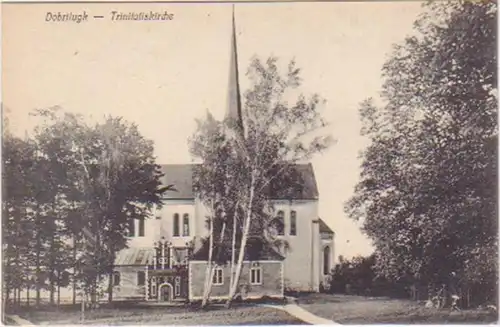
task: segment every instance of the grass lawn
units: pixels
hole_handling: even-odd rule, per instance
[[[141,324],[160,325],[294,325],[303,324],[303,322],[294,318],[283,311],[255,306],[240,306],[229,309],[219,306],[214,306],[208,310],[198,310],[188,307],[145,307],[135,306],[127,308],[100,308],[93,311],[86,312],[84,324],[89,325],[95,324],[100,325],[137,325]],[[81,324],[79,310],[75,307],[66,307],[68,308],[52,309],[47,308],[36,310],[25,311],[19,315],[37,325],[47,325],[62,324],[66,325]]]
[[[321,317],[343,324],[443,324],[447,323],[456,324],[483,324],[492,323],[498,321],[498,317],[496,314],[478,310],[465,310],[458,312],[452,312],[446,309],[441,310],[429,309],[412,301],[406,300],[383,298],[374,298],[359,296],[320,294],[309,294],[298,298],[298,304],[305,309]]]

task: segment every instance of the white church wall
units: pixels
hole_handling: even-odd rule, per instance
[[[318,200],[273,200],[272,203],[276,211],[282,210],[284,214],[285,226],[284,225],[285,235],[279,236],[288,241],[290,248],[286,255],[285,264],[285,284],[287,288],[305,291],[317,290],[322,279],[322,245],[317,223],[312,222],[318,218]],[[196,237],[197,242],[203,237],[208,236],[208,230],[206,224],[206,218],[209,214],[209,210],[199,200],[166,200],[162,209],[155,213],[153,217],[145,221],[145,237],[136,236],[130,239],[129,247],[151,247],[153,242],[164,236],[176,246],[182,246]],[[190,232],[189,236],[182,236],[182,222],[184,213],[189,215],[189,226]],[[175,213],[179,213],[180,229],[180,236],[173,237],[173,218]],[[290,235],[291,217],[292,210],[296,212],[297,235]],[[138,224],[136,220],[136,235],[138,231]],[[162,219],[156,219],[157,215]]]
[[[196,226],[197,236],[200,237],[206,237],[209,235],[209,231],[207,227],[206,220],[209,215],[210,217],[210,212],[208,207],[201,202],[202,201],[198,199],[197,198],[195,202],[196,212]]]
[[[312,226],[313,230],[313,253],[312,258],[313,256],[312,265],[313,269],[312,270],[313,280],[312,291],[319,291],[319,285],[321,280],[322,256],[321,238],[320,231],[320,226],[318,218],[314,218]]]
[[[155,241],[159,240],[163,236],[170,241],[176,246],[182,247],[188,242],[192,240],[196,232],[197,223],[194,200],[167,200],[162,208],[155,211],[150,218],[145,221],[145,231],[144,236],[138,236],[139,221],[135,221],[135,231],[136,236],[129,238],[129,247],[151,247]],[[174,214],[179,214],[179,236],[173,236]],[[189,219],[189,235],[185,236],[183,233],[183,219],[185,214],[187,214]]]
[[[313,248],[319,245],[313,242],[313,232],[314,230],[312,221],[318,218],[317,201],[308,200],[280,201],[276,200],[272,202],[276,212],[280,210],[284,211],[285,223],[285,235],[281,237],[288,242],[290,249],[285,253],[286,258],[284,262],[285,270],[285,288],[290,289],[304,291],[309,291],[317,289],[318,281],[316,275],[318,262],[313,256]],[[296,212],[297,230],[297,235],[290,235],[291,213],[292,209]]]

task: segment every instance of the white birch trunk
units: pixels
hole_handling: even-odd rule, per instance
[[[213,232],[214,221],[212,220],[210,224],[210,229],[209,252],[209,260],[207,266],[205,283],[204,288],[204,292],[202,302],[202,307],[207,307],[208,303],[213,284],[213,278],[215,270],[215,266],[212,264],[213,258],[213,240],[214,230]],[[223,243],[226,227],[226,222],[224,222],[221,231],[220,239],[220,243]]]
[[[238,206],[237,204],[233,218],[233,224],[232,239],[231,252],[230,273],[230,287],[233,283],[234,279],[235,254],[236,236],[237,222]]]
[[[202,307],[204,307],[209,304],[208,303],[210,298],[211,292],[213,285],[213,280],[215,269],[215,265],[211,265],[210,268],[210,275],[206,287],[204,295],[204,302],[202,302]],[[224,223],[221,232],[220,243],[222,243],[224,239],[224,235],[226,227],[226,223]]]
[[[212,265],[213,243],[213,228],[214,222],[212,216],[212,220],[210,222],[209,243],[209,255],[205,276],[204,291],[202,301],[202,307],[205,307],[208,303],[209,287],[211,286],[212,270],[213,272]]]
[[[251,176],[250,191],[246,216],[244,228],[242,236],[237,264],[234,278],[233,282],[230,286],[229,294],[226,305],[229,308],[236,294],[238,287],[239,281],[241,274],[246,244],[248,236],[252,214],[252,208],[254,195],[255,181],[255,171],[253,171]]]

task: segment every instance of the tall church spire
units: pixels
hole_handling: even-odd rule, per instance
[[[229,74],[228,96],[228,100],[226,116],[234,127],[240,130],[241,133],[243,133],[243,126],[241,104],[241,99],[239,83],[238,58],[237,53],[236,31],[235,24],[234,7],[233,3],[232,10],[232,28],[231,47]]]

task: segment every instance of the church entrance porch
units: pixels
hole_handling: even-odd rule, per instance
[[[149,276],[146,287],[146,299],[150,301],[169,302],[179,300],[187,300],[188,294],[188,277],[187,270],[175,269],[166,269],[161,271],[148,271]]]
[[[163,302],[169,302],[173,300],[173,286],[169,283],[164,283],[159,286],[158,299],[158,301]]]
[[[146,300],[165,303],[184,301],[188,300],[188,268],[187,264],[191,249],[188,244],[183,248],[174,248],[171,243],[167,242],[163,238],[158,242],[156,242],[152,259],[146,267],[146,281],[145,290]]]

